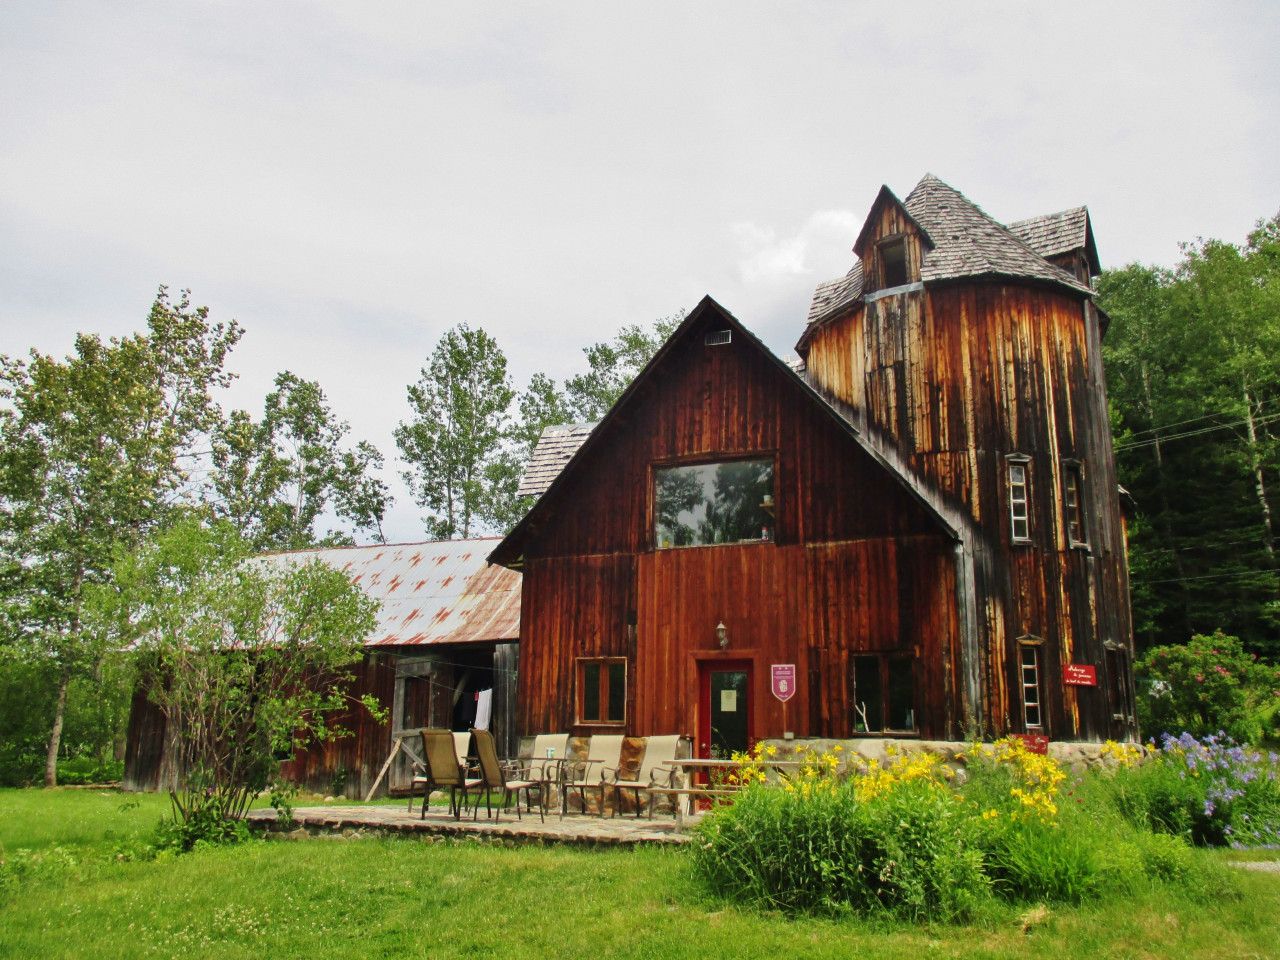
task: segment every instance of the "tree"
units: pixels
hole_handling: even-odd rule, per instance
[[[214,433],[212,448],[211,504],[215,514],[230,521],[256,550],[295,549],[318,543],[351,543],[343,533],[330,530],[322,539],[317,537],[316,524],[331,507],[338,517],[352,523],[356,530],[374,530],[377,540],[385,542],[380,525],[390,500],[385,485],[373,473],[384,462],[377,449],[365,441],[343,448],[349,425],[335,418],[318,383],[284,371],[275,378],[275,390],[266,396],[262,421],[255,422],[247,412],[236,410]]]
[[[241,818],[252,798],[275,778],[278,754],[345,733],[328,721],[351,704],[343,686],[353,678],[349,667],[362,656],[362,640],[375,626],[378,605],[343,573],[314,560],[304,565],[272,558],[249,559],[252,547],[225,521],[207,528],[194,513],[163,529],[136,549],[119,554],[110,582],[90,591],[90,613],[116,645],[136,650],[141,674],[149,678],[148,695],[165,717],[178,778],[170,787],[175,821],[181,822],[184,841],[224,833],[226,821]]]
[[[237,324],[209,324],[206,308],[192,308],[186,291],[174,305],[162,286],[149,314],[147,333],[103,342],[94,335],[78,334],[74,354],[61,361],[33,351],[28,362],[0,357],[0,398],[7,402],[0,414],[0,586],[11,640],[19,655],[52,663],[57,671],[57,697],[48,743],[45,782],[53,786],[72,676],[93,672],[103,653],[102,638],[84,628],[85,588],[107,580],[115,551],[135,545],[175,504],[187,480],[185,465],[194,444],[217,418],[210,391],[230,381],[222,364],[242,333]]]
[[[526,390],[519,397],[520,422],[513,430],[512,436],[526,464],[531,456],[544,429],[549,426],[561,425],[573,422],[573,415],[566,397],[556,386],[555,381],[544,373],[534,373]]]
[[[672,316],[656,320],[651,330],[646,330],[638,325],[623,326],[611,341],[598,342],[584,349],[589,365],[589,371],[566,380],[567,403],[574,419],[579,422],[598,421],[606,414],[639,372],[644,368],[686,315],[683,310]]]
[[[410,469],[403,475],[418,504],[430,512],[423,522],[429,534],[440,539],[467,538],[484,529],[503,529],[516,518],[515,494],[521,466],[510,440],[510,408],[514,397],[505,357],[494,339],[482,330],[472,330],[464,323],[446,333],[439,341],[419,381],[406,389],[414,418],[397,426],[394,437]]]
[[[1141,512],[1130,528],[1130,560],[1136,635],[1143,646],[1221,630],[1240,636],[1248,650],[1280,655],[1280,577],[1277,570],[1273,497],[1280,461],[1280,266],[1280,217],[1258,227],[1244,248],[1212,240],[1184,246],[1182,260],[1172,272],[1133,265],[1101,276],[1099,301],[1113,319],[1104,346],[1120,483],[1131,491]]]

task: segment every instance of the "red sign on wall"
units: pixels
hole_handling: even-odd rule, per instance
[[[771,666],[772,694],[784,703],[790,699],[795,693],[795,669],[794,664],[775,664]]]
[[[1047,736],[1032,734],[1017,734],[1016,736],[1023,741],[1030,753],[1043,755],[1047,755],[1047,751],[1049,740]]]
[[[1097,686],[1096,668],[1091,665],[1066,664],[1064,668],[1064,683],[1068,685]]]

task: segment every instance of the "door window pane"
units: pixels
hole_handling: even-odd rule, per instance
[[[729,757],[735,752],[745,752],[749,749],[747,672],[734,670],[717,670],[710,673],[710,705],[711,751],[713,757]]]

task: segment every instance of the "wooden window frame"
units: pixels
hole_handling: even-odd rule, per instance
[[[1084,508],[1085,484],[1082,463],[1069,460],[1062,463],[1063,505],[1065,532],[1069,547],[1073,548],[1088,549],[1089,545],[1085,523],[1086,512]]]
[[[903,738],[920,737],[919,705],[920,701],[919,679],[917,666],[920,658],[914,651],[888,650],[884,651],[853,651],[849,652],[848,681],[851,687],[850,733],[852,737],[881,738],[888,736]],[[881,705],[880,729],[858,731],[856,667],[854,662],[859,658],[877,658]],[[889,662],[896,660],[908,661],[911,669],[911,709],[913,728],[891,728],[888,723],[890,709],[888,693],[889,689]]]
[[[575,690],[574,701],[576,726],[596,726],[625,727],[627,720],[628,661],[626,657],[575,657]],[[584,711],[587,688],[585,675],[588,665],[599,665],[601,669],[597,689],[600,717],[596,719],[585,718]],[[620,664],[623,669],[622,687],[623,696],[621,719],[609,719],[610,709],[610,666]]]
[[[911,265],[910,251],[908,247],[908,234],[900,233],[884,237],[876,243],[877,270],[879,282],[879,289],[891,289],[908,285],[913,282]],[[888,273],[885,251],[893,247],[902,247],[902,283],[890,283]]]
[[[1042,654],[1043,641],[1032,638],[1023,638],[1018,641],[1018,654],[1017,669],[1022,709],[1023,728],[1025,732],[1047,735],[1048,727],[1045,707],[1044,667]],[[1030,669],[1035,672],[1029,683],[1026,671]],[[1037,723],[1031,723],[1031,712],[1034,708]],[[1034,699],[1029,699],[1028,690],[1033,691]],[[1028,653],[1031,658],[1031,663],[1027,663]]]
[[[1010,523],[1010,541],[1015,544],[1027,544],[1031,542],[1030,525],[1030,458],[1023,455],[1008,455],[1006,459],[1006,477]],[[1021,479],[1015,479],[1015,471],[1021,471]]]
[[[776,448],[764,450],[715,455],[700,453],[658,459],[650,462],[648,473],[648,508],[646,521],[650,552],[663,552],[671,550],[776,544],[778,537],[779,487],[780,454]],[[658,507],[657,476],[659,471],[679,467],[714,465],[744,461],[768,461],[772,463],[772,506],[765,511],[774,519],[767,538],[741,540],[723,543],[662,546],[658,535]]]

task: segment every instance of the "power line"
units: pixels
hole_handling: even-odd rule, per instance
[[[1131,585],[1150,585],[1170,583],[1178,583],[1203,580],[1224,579],[1241,579],[1252,577],[1265,576],[1273,572],[1268,570],[1257,570],[1224,574],[1205,575],[1190,577],[1182,577],[1154,580],[1131,581]]]
[[[1246,418],[1230,422],[1150,439],[1114,445],[1116,451],[1125,450],[1154,445],[1158,443],[1189,437],[1202,435],[1224,429],[1232,428],[1249,423],[1249,419]],[[1253,418],[1252,422],[1256,426],[1262,426],[1280,419],[1280,413]]]

